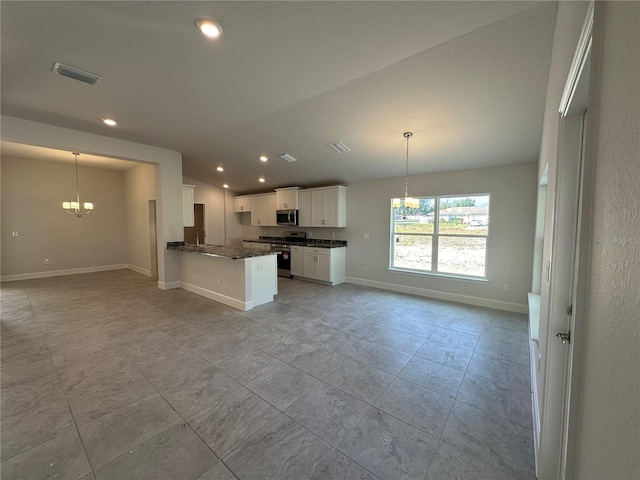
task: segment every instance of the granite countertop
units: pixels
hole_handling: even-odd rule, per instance
[[[307,239],[301,242],[295,241],[288,241],[283,237],[265,237],[267,236],[256,239],[244,240],[242,241],[261,243],[285,243],[294,246],[314,247],[321,248],[338,248],[347,246],[347,241],[343,240],[323,239]]]
[[[239,247],[234,247],[214,245],[203,245],[199,246],[186,244],[184,245],[171,245],[167,247],[167,249],[192,253],[208,256],[231,259],[243,259],[261,256],[278,254],[276,253],[278,252],[255,249]]]

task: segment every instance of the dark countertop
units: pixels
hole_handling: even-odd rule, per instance
[[[269,237],[265,236],[258,239],[248,239],[242,241],[261,243],[285,243],[294,246],[298,246],[322,248],[338,248],[347,246],[347,241],[343,240],[323,239],[307,239],[301,242],[295,241],[288,241],[283,237]]]
[[[207,256],[231,259],[243,259],[261,256],[278,254],[277,252],[239,247],[233,247],[213,245],[203,245],[199,246],[191,245],[172,245],[167,247],[167,249],[190,253],[194,253]]]

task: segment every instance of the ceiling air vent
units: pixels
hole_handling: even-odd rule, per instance
[[[96,75],[73,67],[56,62],[54,65],[53,70],[54,73],[74,79],[88,84],[93,85],[97,84],[103,78]]]
[[[280,155],[279,155],[282,159],[290,163],[297,161],[297,159],[293,156],[290,154],[286,152]]]
[[[338,153],[342,153],[350,151],[350,149],[340,141],[336,141],[334,142],[328,143],[327,145],[333,149]]]

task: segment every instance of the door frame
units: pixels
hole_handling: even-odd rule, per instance
[[[149,277],[158,279],[158,252],[157,237],[158,239],[157,224],[156,199],[150,199],[148,202],[149,237],[149,251],[150,259]]]

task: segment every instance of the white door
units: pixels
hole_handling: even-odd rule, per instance
[[[582,145],[578,176],[578,192],[573,255],[571,285],[571,302],[568,310],[567,325],[567,331],[570,335],[568,345],[565,387],[563,407],[562,444],[560,472],[560,479],[573,479],[575,438],[576,430],[574,426],[576,422],[578,392],[577,388],[578,372],[579,365],[577,361],[580,354],[582,327],[581,321],[584,316],[584,293],[586,289],[586,284],[588,228],[584,206],[585,192],[585,159],[584,155],[586,139],[585,135],[588,116],[586,112],[581,118],[582,134]]]
[[[563,449],[563,421],[567,380],[570,376],[569,366],[571,354],[570,324],[573,289],[573,278],[576,237],[576,227],[578,206],[579,176],[582,153],[582,125],[581,116],[562,118],[557,164],[555,186],[555,207],[553,211],[553,234],[548,299],[548,307],[545,314],[547,326],[544,340],[545,344],[546,359],[544,368],[543,395],[540,407],[541,414],[538,471],[539,480],[556,479],[560,477],[561,453]]]

